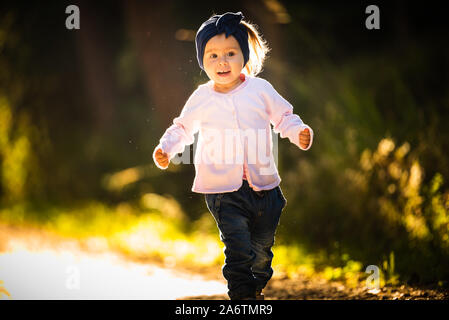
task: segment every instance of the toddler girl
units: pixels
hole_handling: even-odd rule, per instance
[[[263,299],[262,290],[273,275],[271,265],[273,254],[271,250],[280,216],[286,202],[279,185],[281,180],[274,162],[272,147],[271,124],[275,133],[280,133],[281,138],[287,137],[293,143],[303,150],[309,150],[313,140],[313,131],[293,111],[293,107],[265,80],[256,76],[261,70],[268,48],[254,26],[243,20],[242,12],[234,13],[229,12],[222,15],[214,15],[202,24],[196,35],[196,47],[199,66],[205,71],[210,81],[199,86],[188,99],[179,117],[175,118],[172,125],[166,130],[153,154],[153,159],[159,168],[166,169],[175,155],[184,151],[185,146],[194,143],[194,133],[199,132],[194,161],[196,172],[192,191],[205,194],[205,201],[218,226],[220,237],[225,245],[225,263],[222,270],[223,275],[228,282],[228,294],[231,299]]]

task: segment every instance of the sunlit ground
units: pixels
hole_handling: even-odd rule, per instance
[[[95,203],[71,209],[57,208],[50,208],[45,213],[52,218],[41,220],[35,218],[41,213],[34,214],[20,205],[0,211],[0,232],[0,299],[173,299],[190,296],[226,294],[227,290],[225,281],[212,281],[199,276],[180,272],[178,266],[201,265],[211,265],[218,259],[222,251],[215,236],[205,235],[190,235],[180,229],[183,219],[183,215],[177,204],[169,199],[146,196],[152,206],[146,213],[132,211],[129,206],[123,205],[116,208],[108,208],[101,204]],[[144,258],[145,263],[135,262],[135,258]],[[163,261],[162,266],[152,261]]]
[[[210,214],[206,214],[186,229],[185,216],[175,200],[148,193],[142,199],[144,209],[136,209],[126,203],[111,208],[97,202],[70,208],[49,207],[44,211],[35,212],[22,205],[0,210],[0,299],[174,299],[191,296],[226,295],[227,290],[225,280],[221,278],[221,267],[224,261],[223,249],[214,220]],[[355,286],[366,277],[361,263],[351,260],[347,254],[342,257],[345,264],[340,267],[319,267],[324,259],[320,253],[312,254],[298,245],[290,246],[277,243],[273,249],[275,258],[273,264],[276,276],[294,278],[300,273],[307,276],[319,275],[328,280],[344,280],[348,286]],[[215,281],[200,271],[202,267],[213,269]],[[180,272],[187,269],[193,273]]]
[[[10,242],[8,252],[0,253],[0,278],[3,282],[0,286],[3,290],[3,294],[0,293],[0,299],[165,299],[175,299],[188,296],[224,294],[227,292],[225,282],[206,280],[198,276],[192,276],[157,266],[126,261],[119,256],[112,253],[89,253],[77,250],[58,250],[46,248],[35,249],[31,250],[20,242]]]

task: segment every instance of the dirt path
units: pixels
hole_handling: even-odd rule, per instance
[[[330,282],[323,279],[303,276],[296,279],[287,279],[273,278],[264,290],[265,300],[449,300],[449,290],[444,290],[432,288],[414,287],[404,285],[396,286],[385,286],[377,293],[373,293],[363,287],[354,288],[350,288],[339,282],[334,281]],[[193,296],[182,298],[189,300],[220,300],[227,299],[227,295],[202,295],[200,296]]]
[[[302,275],[298,274],[294,279],[283,276],[276,276],[276,272],[264,290],[265,299],[268,300],[449,300],[449,289],[420,286],[413,286],[402,284],[394,286],[387,285],[377,290],[368,290],[363,282],[358,287],[350,287],[339,281],[329,281],[321,277]],[[222,279],[221,271],[221,267],[212,267],[202,270],[196,270],[212,280]],[[182,299],[191,300],[218,300],[229,299],[225,293],[220,295],[204,295],[183,297]]]
[[[227,300],[226,284],[221,274],[221,266],[202,268],[191,266],[164,266],[161,262],[153,260],[132,259],[117,252],[99,252],[98,247],[89,245],[91,240],[81,242],[69,239],[64,239],[40,230],[27,228],[17,228],[0,224],[0,299],[150,299]],[[329,300],[361,299],[368,300],[377,299],[400,300],[416,299],[449,300],[449,289],[414,287],[404,285],[383,287],[379,292],[371,292],[363,285],[353,288],[336,281],[327,281],[322,278],[299,275],[294,279],[275,275],[264,291],[267,300],[299,300],[322,299]]]
[[[136,260],[114,251],[99,249],[98,243],[99,239],[88,239],[84,241],[78,241],[63,238],[31,228],[26,229],[0,225],[0,299],[31,300],[76,300],[80,299],[95,300],[99,299],[138,300],[172,300],[187,296],[203,294],[213,295],[222,294],[227,289],[224,281],[209,279],[205,279],[202,275],[165,266],[157,261],[141,260]]]

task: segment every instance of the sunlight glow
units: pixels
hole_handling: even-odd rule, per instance
[[[0,295],[0,299],[55,299],[60,300],[73,299],[174,299],[188,296],[226,294],[226,283],[218,281],[210,281],[153,265],[128,262],[116,255],[110,253],[100,254],[90,254],[80,251],[76,252],[47,249],[29,250],[19,242],[12,242],[8,252],[0,253],[0,278],[3,282],[3,290],[8,292],[10,296]]]

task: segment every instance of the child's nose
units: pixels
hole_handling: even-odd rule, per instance
[[[225,55],[221,56],[219,63],[220,62],[222,64],[228,63],[227,62],[226,55]]]

